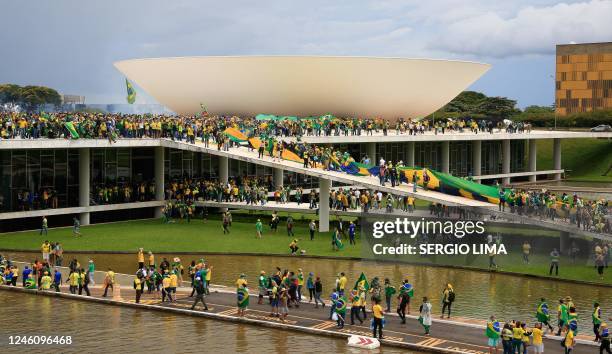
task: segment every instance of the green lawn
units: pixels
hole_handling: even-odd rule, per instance
[[[561,139],[562,169],[571,170],[567,174],[569,180],[575,181],[612,182],[612,172],[606,176],[602,176],[612,164],[612,140],[602,139]],[[537,141],[537,166],[538,170],[549,170],[553,168],[553,139],[542,139]]]
[[[290,254],[288,246],[293,238],[287,236],[285,222],[281,221],[277,234],[271,233],[267,224],[270,218],[262,217],[264,225],[264,234],[262,239],[255,239],[255,221],[248,217],[234,216],[230,235],[223,235],[221,223],[218,219],[211,219],[205,222],[200,219],[188,223],[184,221],[175,223],[164,224],[159,220],[132,221],[86,226],[80,228],[84,237],[74,238],[71,228],[51,229],[47,238],[39,235],[37,231],[0,234],[0,249],[27,249],[38,250],[45,239],[61,242],[65,250],[102,251],[136,251],[139,247],[156,252],[242,252],[276,254]],[[336,255],[358,257],[360,253],[360,247],[345,247],[341,252],[334,252],[330,247],[331,233],[316,233],[314,241],[310,241],[306,222],[296,222],[294,229],[300,248],[305,249],[308,255]],[[247,219],[249,222],[240,222],[241,218]]]
[[[288,245],[292,238],[287,236],[284,219],[280,224],[278,234],[271,233],[267,224],[270,217],[259,215],[263,219],[265,230],[263,240],[256,239],[254,221],[257,215],[247,215],[235,213],[230,235],[223,235],[220,221],[216,215],[206,222],[200,219],[188,223],[184,222],[164,224],[159,220],[145,220],[93,225],[80,228],[84,237],[74,238],[71,228],[50,229],[48,237],[40,236],[37,231],[20,232],[0,234],[0,249],[18,249],[38,251],[42,242],[46,239],[61,242],[66,251],[76,250],[83,251],[125,251],[134,252],[140,247],[157,253],[190,252],[194,253],[203,252],[256,253],[272,255],[289,254]],[[316,233],[314,242],[309,240],[307,222],[294,215],[296,221],[295,232],[301,248],[306,250],[307,255],[351,257],[362,258],[363,254],[359,237],[356,246],[345,244],[343,251],[332,251],[330,245],[331,233]],[[531,264],[527,265],[522,262],[519,250],[509,250],[509,255],[496,257],[501,270],[523,274],[548,276],[549,255],[533,254]],[[416,263],[459,266],[477,268],[488,268],[488,256],[439,256],[422,257],[418,256],[402,257],[402,260]],[[603,281],[598,279],[593,268],[585,265],[587,260],[581,259],[574,265],[562,257],[561,264],[561,276],[567,279],[612,283],[611,273],[607,273]],[[520,234],[515,230],[511,230],[515,236]]]

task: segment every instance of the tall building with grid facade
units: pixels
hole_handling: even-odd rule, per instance
[[[556,45],[556,88],[555,103],[557,114],[561,115],[605,109],[612,109],[612,42],[604,43],[568,44]]]

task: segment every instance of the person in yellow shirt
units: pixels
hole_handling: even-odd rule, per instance
[[[52,280],[47,271],[45,271],[43,277],[41,278],[40,285],[40,290],[46,291],[50,290]]]
[[[169,302],[173,301],[170,289],[171,287],[171,281],[166,269],[166,274],[164,274],[162,281],[162,302],[164,302],[167,296]]]
[[[76,294],[78,287],[80,277],[79,273],[75,271],[75,272],[70,273],[70,274],[67,281],[65,282],[69,283],[69,290],[71,294]]]
[[[512,331],[513,333],[512,342],[513,352],[520,353],[521,353],[521,347],[523,342],[522,340],[525,332],[520,322],[516,322]]]
[[[107,292],[109,288],[114,292],[115,275],[114,271],[110,268],[109,267],[106,273],[104,281],[105,286],[104,291],[103,297],[107,297]]]
[[[134,282],[133,286],[135,290],[135,303],[139,303],[142,293],[142,284],[141,273],[140,273],[134,278]]]
[[[531,332],[532,332],[532,344],[534,348],[534,353],[535,353],[539,354],[544,353],[544,348],[543,341],[544,333],[542,329],[542,325],[541,323],[537,323]]]
[[[205,285],[205,294],[208,295],[210,294],[209,290],[211,278],[212,276],[212,269],[213,267],[207,264],[205,264],[207,270],[205,280],[206,280]]]
[[[378,329],[378,339],[383,339],[383,334],[382,332],[384,315],[383,317],[383,309],[378,298],[373,298],[374,303],[372,307],[373,321],[373,338],[377,338],[376,333]]]
[[[142,269],[144,266],[144,257],[143,248],[139,248],[137,255],[138,260],[138,264],[139,268],[137,269]]]
[[[48,240],[46,240],[41,246],[42,256],[44,261],[49,262],[49,257],[51,249],[51,246]],[[43,226],[46,222],[47,221],[43,221]],[[42,219],[45,220],[47,219]]]
[[[149,255],[148,259],[149,267],[155,267],[155,259],[153,254],[152,251],[149,251]]]
[[[355,316],[360,323],[361,324],[363,324],[363,320],[360,315],[360,305],[361,301],[358,290],[353,289],[350,293],[349,299],[351,302],[351,325],[355,325]]]
[[[16,286],[17,280],[20,274],[19,268],[15,265],[13,265],[11,269],[12,274],[11,283],[12,286]]]
[[[347,279],[344,272],[340,272],[340,277],[338,281],[338,291],[340,296],[344,296],[345,290],[346,285],[348,280]]]
[[[176,288],[177,290],[178,282],[178,277],[175,270],[170,274],[170,293],[172,294],[176,294]],[[171,301],[176,301],[176,295],[175,296],[175,298]]]

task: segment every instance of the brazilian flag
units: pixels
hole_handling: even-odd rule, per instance
[[[239,288],[237,291],[237,304],[239,308],[244,309],[248,307],[249,303],[249,296],[248,289],[244,288]]]
[[[127,98],[127,102],[132,105],[135,101],[136,97],[136,92],[131,83],[126,79]]]
[[[357,280],[355,284],[353,289],[355,290],[359,289],[360,286],[363,286],[365,290],[369,290],[370,288],[370,286],[364,273],[362,272],[360,276]]]
[[[346,312],[346,308],[347,300],[345,296],[341,296],[343,297],[339,297],[335,302],[335,309],[334,309],[337,314],[344,316]]]
[[[414,295],[414,289],[412,285],[408,283],[403,284],[403,285],[400,290],[400,295],[402,295],[406,294],[410,297],[413,297]]]
[[[70,134],[72,139],[79,139],[79,134],[76,129],[73,122],[71,121],[67,121],[69,122],[64,123],[65,128],[67,129]]]
[[[496,321],[494,322],[488,322],[487,325],[486,331],[485,333],[488,338],[496,339],[499,338],[501,331],[500,323]]]
[[[536,316],[538,321],[542,323],[549,322],[550,318],[550,316],[548,306],[545,302],[542,302],[538,307]]]

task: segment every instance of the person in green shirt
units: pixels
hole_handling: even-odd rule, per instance
[[[396,292],[396,288],[392,285],[389,279],[390,278],[385,278],[384,282],[384,286],[386,305],[386,312],[390,312],[391,310],[391,302],[393,297]]]
[[[561,335],[561,332],[563,329],[568,323],[568,312],[567,305],[565,304],[563,299],[559,299],[559,304],[557,309],[558,319],[558,327],[557,336]]]
[[[262,238],[263,229],[263,225],[260,219],[257,219],[257,221],[255,225],[256,229],[257,238],[260,239]]]
[[[88,265],[89,282],[92,286],[95,285],[94,278],[95,269],[95,265],[93,259],[90,259]]]
[[[602,323],[601,316],[601,309],[598,302],[594,302],[594,310],[592,315],[593,329],[595,336],[595,341],[599,341],[601,340],[600,331],[600,327]]]

